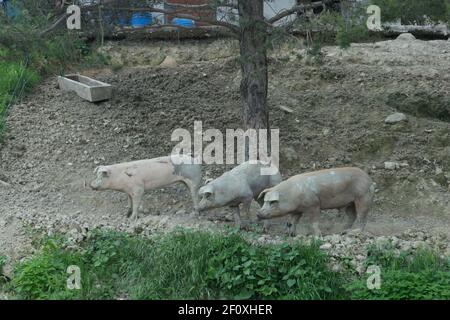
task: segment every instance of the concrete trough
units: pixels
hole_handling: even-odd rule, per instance
[[[74,91],[82,98],[86,100],[91,102],[95,102],[107,100],[112,97],[113,90],[113,86],[103,82],[92,79],[88,77],[77,74],[71,74],[67,75],[58,77],[58,83],[61,90],[68,91]]]

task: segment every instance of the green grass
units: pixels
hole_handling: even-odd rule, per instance
[[[0,122],[0,139],[4,129],[4,122],[6,115],[7,108],[11,102],[12,103],[15,98],[33,86],[38,81],[39,77],[36,73],[30,70],[21,62],[10,61],[6,60],[9,56],[9,51],[0,49]]]
[[[4,288],[12,297],[23,299],[256,299],[450,299],[450,260],[441,258],[433,252],[425,249],[415,253],[409,252],[396,253],[392,248],[378,249],[374,247],[369,248],[366,266],[377,265],[381,270],[381,288],[377,290],[368,290],[366,282],[369,275],[356,275],[347,271],[333,272],[329,269],[329,258],[319,247],[320,243],[316,242],[309,244],[300,243],[272,245],[257,245],[249,243],[240,232],[232,230],[221,233],[194,231],[180,229],[165,235],[156,236],[150,239],[118,232],[105,232],[95,231],[76,249],[68,248],[65,237],[45,239],[39,252],[15,266],[12,279]],[[67,268],[72,265],[79,266],[81,273],[81,290],[71,290],[67,288]]]
[[[24,299],[115,299],[121,297],[136,299],[215,299],[222,298],[243,299],[328,299],[339,298],[342,294],[343,277],[328,270],[328,258],[318,247],[318,243],[309,245],[300,244],[256,246],[249,243],[237,233],[218,234],[180,230],[151,239],[114,232],[95,232],[82,246],[80,250],[64,249],[64,238],[44,240],[42,251],[29,259],[17,265],[9,289],[13,296]],[[67,268],[70,264],[80,267],[82,290],[70,290],[66,288]]]
[[[401,252],[397,255],[393,249],[385,248],[382,250],[375,247],[370,247],[368,254],[367,265],[376,265],[380,267],[381,271],[381,286],[379,290],[368,290],[366,283],[366,279],[356,279],[349,283],[346,287],[352,299],[365,299],[370,300],[374,299],[391,300],[426,300],[433,299],[435,300],[450,299],[450,258],[444,259],[429,249],[422,249],[413,254],[410,252]]]

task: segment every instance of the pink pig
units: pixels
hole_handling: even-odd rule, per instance
[[[202,169],[200,164],[194,164],[193,160],[190,156],[182,155],[174,155],[170,156],[117,164],[106,166],[100,166],[95,169],[96,178],[92,181],[90,185],[93,190],[113,190],[128,193],[129,205],[128,215],[135,219],[138,219],[138,212],[145,191],[153,190],[165,187],[178,182],[184,183],[190,191],[195,211],[198,211],[198,198],[197,193],[201,183]]]
[[[258,219],[268,219],[281,216],[290,215],[291,219],[289,234],[295,234],[297,224],[301,216],[305,214],[309,219],[315,235],[320,235],[320,230],[318,224],[319,215],[322,209],[336,209],[345,208],[348,218],[346,229],[351,229],[355,221],[358,217],[358,226],[363,231],[366,224],[367,216],[372,204],[375,185],[370,177],[365,172],[358,168],[352,167],[341,168],[329,169],[300,174],[292,177],[271,188],[262,191],[259,198],[264,200],[264,204],[257,214]]]

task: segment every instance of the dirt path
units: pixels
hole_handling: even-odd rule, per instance
[[[97,165],[167,155],[175,144],[170,141],[171,132],[178,127],[193,130],[194,120],[203,120],[203,128],[238,128],[240,124],[239,111],[239,69],[233,56],[235,44],[226,50],[220,51],[224,41],[202,45],[202,53],[192,42],[183,45],[167,44],[162,50],[160,44],[144,44],[138,48],[126,44],[112,45],[107,49],[119,63],[130,64],[116,73],[108,69],[85,72],[118,88],[113,100],[93,105],[70,93],[60,92],[54,78],[48,79],[21,102],[15,105],[8,119],[8,131],[0,154],[0,177],[13,184],[12,189],[0,189],[0,253],[17,260],[31,250],[31,241],[23,225],[46,232],[67,232],[77,238],[96,226],[147,234],[180,226],[210,228],[227,222],[227,209],[218,210],[200,217],[193,216],[188,194],[182,185],[150,193],[146,199],[146,214],[135,225],[125,218],[127,196],[112,192],[96,193],[85,187]],[[355,165],[366,169],[378,184],[375,207],[369,220],[368,231],[376,235],[397,235],[411,228],[422,228],[431,234],[450,233],[450,214],[448,180],[450,173],[450,123],[418,114],[414,109],[407,113],[408,121],[393,125],[384,124],[384,119],[398,108],[404,109],[403,101],[409,106],[419,92],[444,99],[449,97],[450,63],[450,42],[444,41],[389,41],[372,44],[358,44],[344,52],[334,47],[324,48],[323,64],[309,63],[300,49],[282,49],[271,58],[270,93],[272,127],[280,128],[281,142],[281,170],[284,177],[313,169],[347,165]],[[325,234],[340,231],[343,217],[334,211],[323,214],[322,225]],[[148,59],[161,59],[161,54],[171,54],[180,65],[173,68],[152,67],[153,62],[138,60],[144,51]],[[206,176],[215,177],[230,167],[213,166],[205,168]],[[384,161],[398,161],[408,165],[397,170],[384,170]],[[278,106],[286,106],[294,110],[292,114],[280,110]],[[281,221],[277,221],[272,233],[279,233]],[[130,52],[123,62],[124,52]]]

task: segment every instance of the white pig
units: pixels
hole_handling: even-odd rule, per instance
[[[120,191],[128,194],[129,206],[128,215],[135,219],[138,219],[138,211],[141,204],[144,193],[147,191],[165,187],[178,182],[184,183],[190,191],[195,211],[198,211],[198,197],[197,193],[201,183],[202,169],[200,164],[194,164],[192,157],[185,155],[172,155],[158,158],[136,161],[105,166],[100,166],[95,169],[96,178],[92,181],[90,185],[93,190],[111,190]]]
[[[252,200],[257,198],[261,191],[265,189],[276,185],[283,180],[277,169],[275,175],[261,175],[261,169],[270,167],[258,161],[257,163],[244,162],[230,171],[226,172],[221,176],[200,188],[199,195],[201,199],[199,205],[199,211],[228,206],[235,208],[234,220],[237,227],[241,227],[241,222],[239,205],[243,203],[243,211],[248,214]],[[259,203],[262,205],[262,201]]]
[[[299,220],[303,213],[308,216],[315,235],[320,235],[320,230],[318,226],[318,221],[321,209],[336,209],[345,208],[348,218],[346,229],[351,228],[358,216],[360,228],[364,231],[368,212],[372,204],[374,189],[374,184],[369,176],[359,168],[348,167],[323,170],[297,175],[286,180],[274,187],[263,191],[259,198],[264,200],[264,204],[257,214],[258,219],[267,219],[291,214],[291,234],[295,233],[296,227]]]

